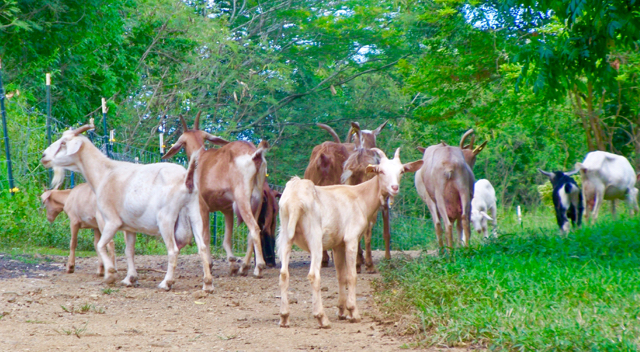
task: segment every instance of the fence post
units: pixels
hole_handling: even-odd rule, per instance
[[[51,145],[51,92],[50,88],[51,82],[51,77],[50,73],[46,73],[45,77],[46,89],[46,95],[47,113],[46,124],[47,142],[47,146]],[[52,168],[48,169],[49,185],[52,180]]]
[[[10,155],[10,148],[7,128],[6,115],[5,105],[4,103],[5,99],[5,95],[3,86],[2,81],[2,63],[0,58],[0,106],[3,128],[4,135],[5,151],[7,161],[7,165],[10,193],[12,197],[14,194],[14,183],[12,171],[12,165]]]
[[[217,246],[217,212],[214,212],[213,215],[213,245],[214,247]]]
[[[107,116],[106,99],[102,97],[101,102],[103,117],[103,138],[107,157],[111,158],[108,138],[107,131]]]

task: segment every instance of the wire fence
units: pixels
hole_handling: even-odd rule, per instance
[[[80,127],[70,125],[35,108],[27,105],[20,99],[2,99],[5,104],[7,133],[3,135],[3,151],[8,147],[4,141],[9,141],[10,147],[14,185],[12,189],[9,174],[9,161],[4,153],[0,157],[0,192],[11,192],[25,188],[46,190],[51,178],[51,171],[44,168],[40,162],[42,152],[49,144],[47,136],[49,132],[51,141],[57,140],[67,129]],[[403,198],[399,198],[390,212],[391,246],[393,250],[412,250],[428,248],[435,248],[436,240],[432,221],[427,216],[426,207],[420,216],[410,216],[402,210],[416,207],[404,203]],[[106,155],[115,160],[146,164],[161,162],[159,150],[145,150],[129,144],[117,142],[106,133],[106,120],[101,120],[103,133],[99,135],[94,131],[87,131],[88,138]],[[224,216],[220,213],[211,213],[212,250],[221,252],[225,226]],[[233,251],[242,254],[246,249],[248,231],[245,225],[234,226],[233,241]],[[372,248],[379,250],[384,249],[382,220],[380,214],[373,229]],[[68,172],[61,189],[70,188],[85,181],[81,175]],[[527,220],[539,225],[541,220],[550,225],[549,214],[544,214],[537,220],[532,216]],[[284,186],[271,184],[272,189],[282,192]],[[180,157],[173,160],[185,165],[186,157]],[[0,98],[4,98],[4,93],[0,83]],[[106,110],[103,114],[103,119],[107,119]],[[50,129],[46,127],[48,120]]]

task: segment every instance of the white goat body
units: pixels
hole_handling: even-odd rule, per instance
[[[201,201],[194,178],[197,153],[191,159],[188,171],[178,164],[162,163],[142,165],[108,159],[85,137],[78,134],[93,127],[85,125],[77,130],[65,132],[61,138],[46,149],[41,162],[46,167],[63,168],[82,173],[87,182],[95,192],[99,211],[105,221],[101,228],[102,236],[98,244],[98,250],[105,265],[105,283],[113,283],[116,279],[116,270],[105,249],[106,244],[111,241],[118,230],[129,231],[126,237],[128,269],[127,276],[122,282],[126,285],[131,285],[138,279],[133,260],[136,232],[162,236],[168,251],[169,262],[165,278],[158,286],[168,291],[174,283],[174,274],[179,250],[190,241],[192,233],[195,238],[203,264],[204,278],[204,290],[209,291],[213,289],[209,265],[210,261],[208,230],[203,228],[203,219],[200,214]],[[60,181],[60,177],[56,177],[54,181]],[[207,237],[202,236],[205,230]],[[64,174],[58,171],[56,175]]]
[[[597,219],[599,209],[602,204],[603,200],[612,200],[612,212],[615,217],[615,199],[625,199],[631,213],[638,211],[638,206],[637,199],[638,189],[634,187],[636,182],[636,175],[634,169],[626,158],[622,156],[602,151],[595,151],[587,154],[587,155],[582,163],[578,162],[575,166],[582,176],[583,200],[585,211],[585,216],[588,220],[589,215],[593,216],[593,222]]]

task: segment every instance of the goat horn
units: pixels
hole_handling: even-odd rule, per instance
[[[189,130],[185,121],[182,115],[180,113],[179,118],[180,120],[183,128],[183,132],[187,132]]]
[[[194,130],[198,130],[199,128],[199,121],[201,113],[201,111],[200,110],[197,114],[197,115],[194,122],[193,128]]]
[[[474,131],[475,130],[471,129],[466,132],[465,133],[462,137],[461,141],[460,142],[460,148],[463,149],[464,143],[467,137],[473,133]]]
[[[93,122],[93,118],[91,118],[89,124],[82,126],[74,130],[73,131],[74,135],[76,135],[76,136],[88,130],[91,130],[95,128]]]
[[[380,149],[376,148],[372,148],[369,150],[371,150],[378,154],[381,158],[382,159],[389,159],[385,156],[387,155]]]
[[[398,147],[395,152],[394,157],[394,159],[398,159],[399,161],[400,155],[400,149],[402,148]]]

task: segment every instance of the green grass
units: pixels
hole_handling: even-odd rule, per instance
[[[414,260],[399,259],[380,265],[383,277],[379,283],[381,291],[377,298],[383,305],[382,310],[391,313],[403,308],[403,302],[408,302],[421,321],[419,337],[423,344],[480,344],[496,350],[549,351],[633,351],[640,349],[640,276],[637,271],[640,264],[640,218],[615,221],[604,220],[596,226],[583,228],[566,236],[559,236],[556,228],[532,229],[504,234],[498,239],[444,256],[423,256]]]

